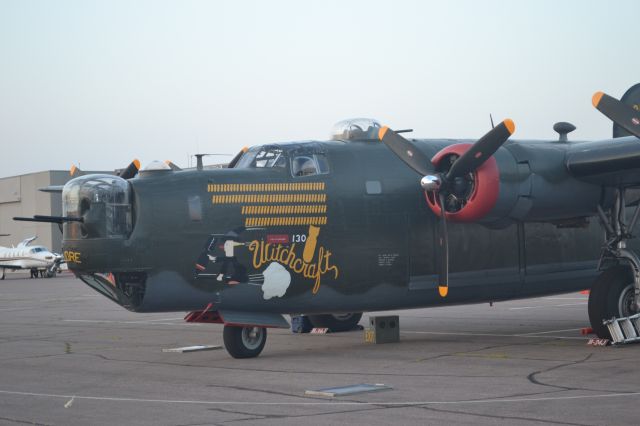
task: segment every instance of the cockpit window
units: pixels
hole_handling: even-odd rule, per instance
[[[291,165],[292,175],[297,177],[302,176],[307,176],[321,174],[325,174],[329,172],[328,163],[325,154],[321,153],[315,153],[311,154],[307,154],[295,155],[292,159],[292,167]]]
[[[282,149],[275,147],[266,147],[258,146],[250,149],[242,156],[235,168],[282,168],[286,167],[286,158]]]

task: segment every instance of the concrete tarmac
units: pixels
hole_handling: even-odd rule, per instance
[[[630,425],[639,423],[640,405],[640,344],[617,347],[591,347],[579,329],[588,327],[587,296],[578,293],[509,302],[392,312],[400,316],[401,342],[378,345],[364,343],[362,331],[321,335],[298,335],[286,330],[269,330],[266,348],[258,359],[233,360],[224,350],[188,353],[163,353],[163,349],[195,345],[222,345],[222,326],[183,323],[184,313],[138,314],[127,312],[69,275],[48,279],[30,279],[24,274],[10,274],[0,284],[0,424],[77,425],[283,425],[320,424],[407,425],[411,424],[446,425]],[[394,389],[372,393],[330,398],[304,396],[306,390],[365,383],[382,383]],[[365,314],[361,324],[366,325],[370,314]]]

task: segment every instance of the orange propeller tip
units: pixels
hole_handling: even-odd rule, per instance
[[[245,153],[248,151],[248,148],[249,150],[248,146],[245,146],[240,150]]]
[[[601,100],[604,95],[604,93],[599,91],[594,94],[592,98],[592,102],[593,106],[597,108],[597,107]]]
[[[133,162],[133,163],[139,171],[140,167],[140,161],[138,159],[134,159]]]
[[[505,126],[511,135],[512,134],[515,132],[515,123],[510,119],[505,119],[504,122]]]
[[[448,293],[448,287],[446,286],[440,286],[438,287],[439,295],[442,297],[446,297]]]
[[[378,135],[378,136],[381,141],[388,130],[389,128],[386,126],[382,126],[384,127],[380,128]]]
[[[70,169],[69,173],[72,177],[74,175],[77,169],[78,168],[74,165],[72,165]]]

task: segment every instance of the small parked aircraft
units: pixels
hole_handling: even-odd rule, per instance
[[[21,242],[15,247],[0,247],[0,279],[5,279],[5,270],[30,270],[32,278],[40,276],[50,278],[55,276],[60,267],[63,262],[63,258],[60,254],[53,253],[43,246],[32,246],[29,244],[37,238],[36,236],[26,239]]]

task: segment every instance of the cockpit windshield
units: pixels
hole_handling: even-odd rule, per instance
[[[287,162],[282,148],[271,146],[259,146],[251,148],[243,155],[234,168],[282,168],[286,167]]]

